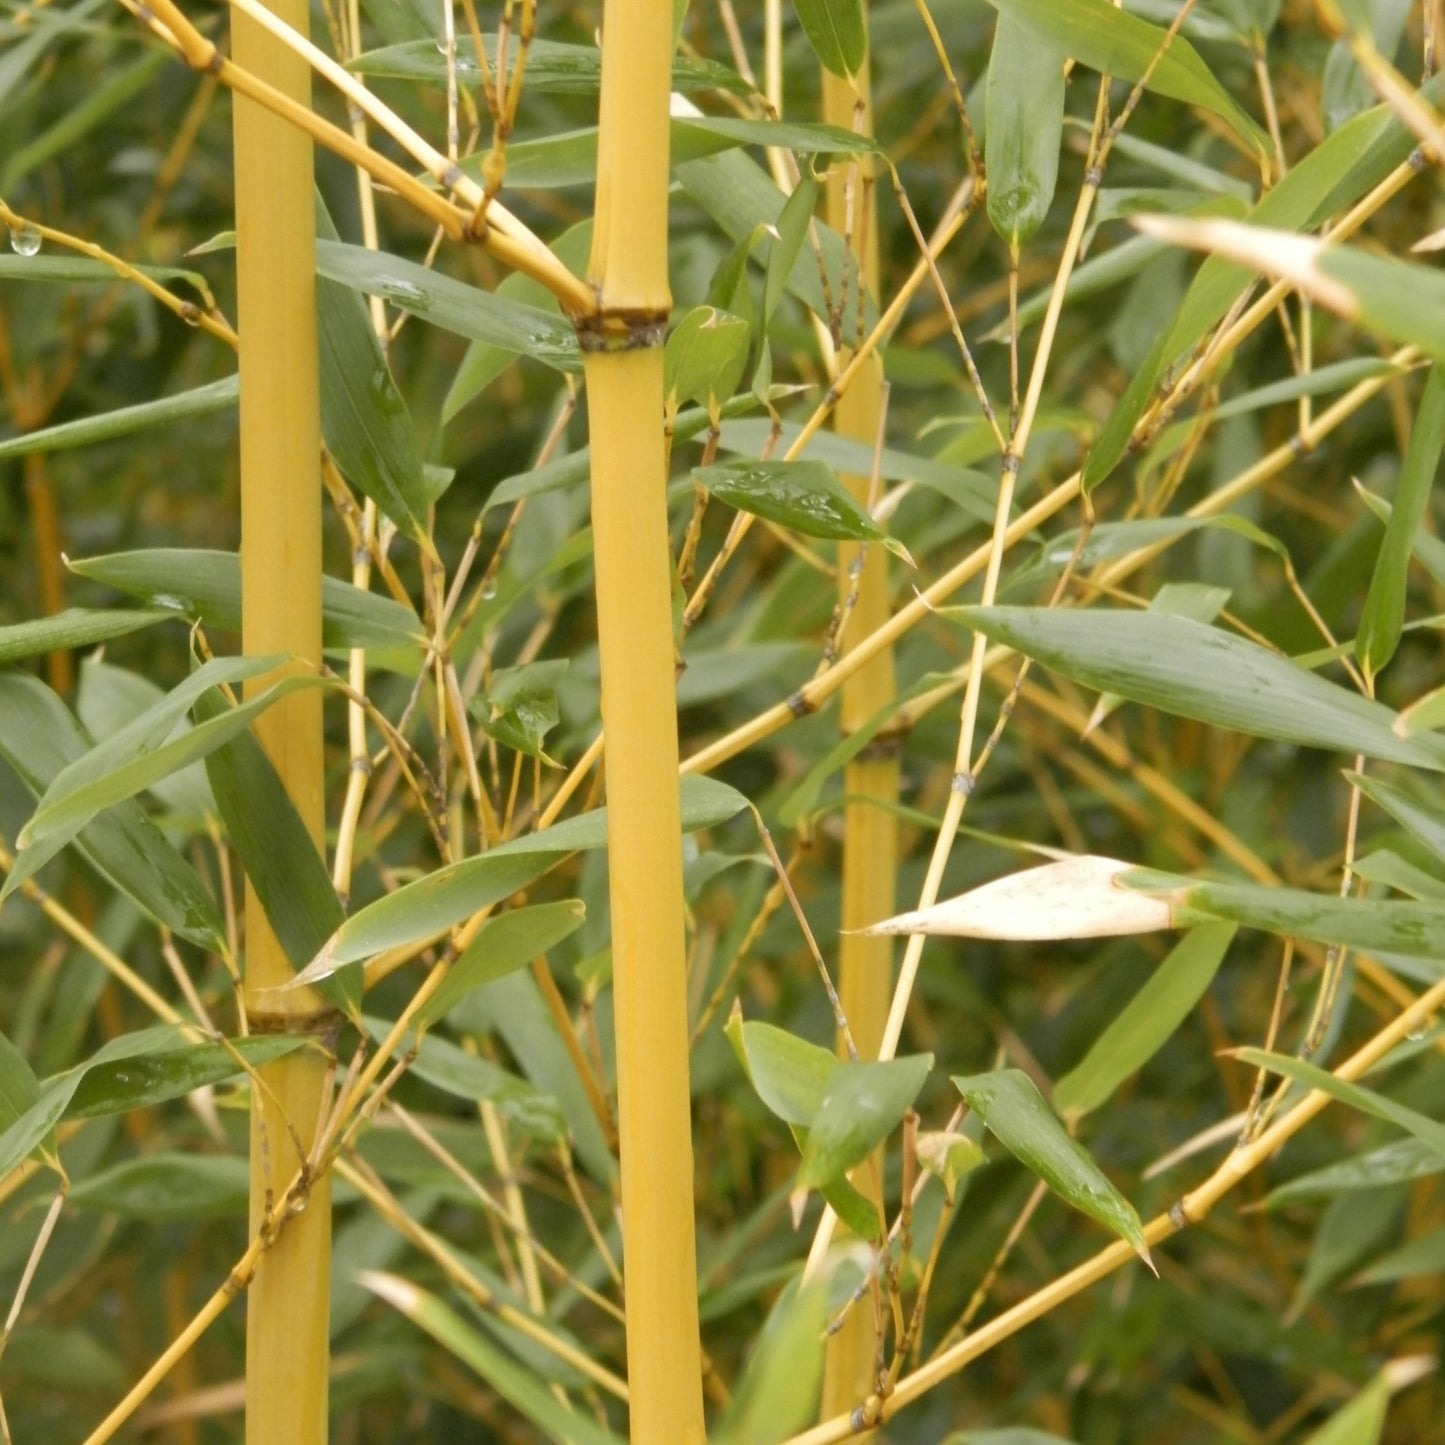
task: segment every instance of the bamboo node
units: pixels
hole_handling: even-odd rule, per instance
[[[306,1011],[273,1010],[249,1005],[246,1012],[248,1032],[253,1035],[261,1034],[311,1037],[328,1044],[338,1036],[344,1023],[344,1015],[338,1010],[330,1007]]]
[[[666,339],[669,314],[667,310],[618,308],[605,311],[601,310],[573,319],[580,347],[584,353],[615,353],[648,349],[663,345]]]
[[[795,719],[804,718],[816,710],[816,704],[805,692],[800,690],[789,697],[786,705]]]

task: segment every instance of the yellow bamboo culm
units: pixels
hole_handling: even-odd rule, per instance
[[[855,931],[894,913],[898,842],[896,804],[899,785],[899,760],[886,739],[878,739],[846,766],[843,858],[842,931],[839,943],[839,995],[859,1057],[870,1060],[878,1056],[892,991],[892,947],[889,938],[865,936]],[[877,1341],[873,1310],[865,1302],[854,1308],[828,1344],[821,1407],[823,1419],[845,1411],[875,1390]],[[838,555],[840,605],[845,607],[856,589],[839,653],[846,652],[848,636],[864,638],[890,618],[886,552],[876,545],[868,550],[860,577],[851,576],[859,545],[842,543]],[[892,648],[883,648],[843,684],[839,721],[846,737],[893,700],[896,692]],[[857,281],[873,299],[878,295],[877,212],[870,157],[862,157],[852,180],[851,245],[858,262]],[[881,412],[882,370],[875,355],[838,399],[833,427],[839,434],[874,445]],[[863,98],[865,128],[872,133],[867,59],[852,82],[823,73],[823,120],[852,130],[856,103]],[[840,234],[848,230],[848,173],[835,165],[826,188],[827,221]],[[842,479],[859,503],[867,504],[871,478],[845,474]],[[849,336],[856,312],[843,316],[844,337]],[[869,1192],[866,1166],[854,1180]],[[849,358],[846,348],[839,356],[840,371]]]
[[[673,7],[653,0],[605,0],[598,178],[589,278],[597,297],[597,311],[577,321],[585,356],[607,797],[630,1425],[632,1445],[699,1445],[705,1439],[697,1301],[674,656],[663,427],[663,344],[670,301],[667,277],[667,191]]]
[[[312,141],[259,104],[236,96],[234,126],[240,376],[242,616],[243,650],[248,654],[288,653],[318,664],[321,659],[321,534],[320,439],[315,277],[315,213]],[[330,1249],[330,1178],[314,1181],[304,1204],[264,1253],[247,1297],[247,1445],[312,1445],[326,1440]],[[252,1090],[250,1215],[252,1234],[270,1231],[299,1163],[292,1132],[308,1148],[316,1130],[325,1076],[323,1051],[306,1048],[262,1068],[266,1089]],[[283,699],[257,722],[256,734],[319,848],[324,843],[321,693],[305,688]],[[292,977],[292,967],[248,886],[246,902],[245,992],[251,1031],[313,1032],[325,1022],[320,1000],[308,991],[269,993]],[[232,48],[236,62],[304,105],[310,102],[310,73],[305,61],[255,23],[238,13],[233,19]],[[276,0],[275,11],[299,30],[307,26],[306,0]]]

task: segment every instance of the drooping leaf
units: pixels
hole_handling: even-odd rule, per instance
[[[1263,1068],[1325,1093],[1355,1109],[1399,1126],[1445,1160],[1445,1124],[1394,1101],[1376,1091],[1342,1079],[1304,1060],[1244,1046],[1234,1052],[1242,1061],[1256,1067]]]
[[[1445,1171],[1445,1161],[1436,1150],[1414,1138],[1407,1138],[1350,1157],[1335,1164],[1311,1171],[1275,1188],[1263,1201],[1263,1207],[1273,1209],[1304,1200],[1331,1198],[1346,1192],[1376,1188],[1380,1186],[1425,1177]]]
[[[241,1157],[164,1151],[123,1162],[74,1183],[66,1199],[70,1206],[146,1221],[186,1223],[194,1220],[244,1216],[248,1206],[248,1163]]]
[[[1383,1255],[1354,1278],[1353,1283],[1360,1285],[1391,1283],[1445,1272],[1445,1227],[1439,1227]]]
[[[311,984],[329,976],[339,968],[395,946],[433,936],[519,890],[568,854],[606,846],[606,811],[604,807],[504,843],[480,855],[439,869],[356,912],[336,933],[297,981]],[[713,826],[732,818],[748,804],[740,793],[713,779],[686,776],[681,783],[682,824],[685,832]]]
[[[227,950],[225,925],[211,895],[189,863],[170,844],[138,804],[125,802],[97,817],[79,833],[75,846],[92,866],[151,917],[204,948],[224,954]],[[0,712],[6,723],[0,730],[0,753],[37,798],[47,790],[64,768],[89,752],[93,744],[58,697],[35,678],[16,672],[0,672]]]
[[[232,1052],[218,1044],[188,1042],[178,1027],[163,1025],[114,1038],[88,1060],[41,1083],[34,1101],[0,1136],[0,1178],[5,1178],[42,1143],[62,1118],[86,1118],[120,1113],[161,1103],[242,1072]],[[253,1065],[278,1058],[306,1044],[298,1037],[269,1036],[234,1040],[231,1047]]]
[[[825,1084],[817,1112],[810,1122],[798,1179],[798,1188],[816,1188],[841,1178],[855,1165],[859,1163],[897,1127],[921,1090],[934,1061],[931,1053],[872,1062],[837,1060]]]
[[[1268,137],[1231,96],[1190,43],[1180,34],[1169,39],[1166,30],[1110,5],[1107,0],[989,0],[1001,13],[1008,16],[1051,53],[1061,49],[1085,66],[1118,79],[1145,82],[1147,90],[1197,106],[1218,116],[1262,156],[1269,153]]]
[[[1403,788],[1376,778],[1351,772],[1347,776],[1349,781],[1445,862],[1445,813],[1426,800],[1408,792]]]
[[[1186,934],[1090,1048],[1084,1059],[1054,1085],[1054,1106],[1070,1123],[1107,1102],[1117,1088],[1161,1048],[1209,987],[1236,932],[1236,924],[1201,925]]]
[[[149,549],[71,561],[72,572],[144,600],[159,611],[238,633],[241,614],[240,562],[237,553],[202,549]],[[406,648],[425,647],[425,633],[414,611],[393,599],[368,592],[329,575],[322,579],[323,644],[328,650]]]
[[[721,501],[806,535],[834,539],[888,542],[887,534],[869,517],[826,463],[816,461],[740,460],[693,468],[694,479]]]
[[[452,965],[443,983],[414,1016],[417,1028],[424,1028],[444,1017],[461,997],[471,990],[522,966],[541,956],[580,927],[585,920],[585,907],[580,900],[571,899],[515,909],[487,919],[470,945]]]
[[[820,63],[833,74],[845,78],[855,75],[862,65],[867,49],[867,31],[862,0],[794,0],[794,7],[805,34]]]
[[[303,968],[344,920],[344,911],[320,853],[269,759],[251,731],[241,731],[205,758],[206,771],[220,815],[273,932],[294,968]],[[221,717],[227,709],[219,695],[213,692],[198,699],[195,714],[202,723]]]
[[[1029,240],[1043,222],[1054,196],[1062,134],[1065,87],[1065,53],[1052,47],[1003,8],[1000,14],[989,62],[986,97],[985,161],[988,180],[986,197],[989,220],[1000,237],[1014,248]]]
[[[507,299],[395,256],[337,242],[318,242],[318,268],[322,275],[349,288],[380,297],[443,329],[533,358],[561,371],[577,372],[582,366],[575,330],[555,312]]]
[[[1084,1148],[1069,1136],[1028,1075],[1014,1068],[973,1076],[954,1076],[953,1083],[996,1138],[1068,1203],[1120,1236],[1148,1263],[1149,1253],[1137,1212],[1106,1177]]]
[[[546,1142],[562,1143],[567,1131],[557,1102],[507,1070],[430,1032],[422,1036],[410,1069],[419,1078],[455,1097],[493,1103],[510,1124]],[[392,1028],[386,1020],[368,1018],[363,1022],[373,1038],[382,1039]]]
[[[1244,637],[1182,618],[1146,611],[961,607],[946,613],[1087,686],[1209,724],[1264,738],[1409,763],[1438,770],[1445,766],[1445,747],[1432,741],[1399,738],[1392,728],[1396,715],[1384,706],[1315,675]]]
[[[0,442],[0,459],[37,452],[61,451],[111,441],[151,427],[186,418],[211,415],[235,406],[239,391],[238,378],[233,376],[171,396],[27,432]]]

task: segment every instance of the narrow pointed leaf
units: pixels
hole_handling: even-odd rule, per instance
[[[1428,1275],[1445,1273],[1445,1225],[1429,1232],[1382,1256],[1355,1277],[1353,1283],[1359,1285],[1390,1283]]]
[[[1307,1061],[1254,1048],[1245,1047],[1234,1050],[1234,1055],[1247,1064],[1268,1070],[1325,1093],[1355,1109],[1398,1126],[1445,1160],[1445,1124],[1363,1086],[1343,1080]]]
[[[1092,1045],[1082,1061],[1056,1084],[1053,1095],[1054,1107],[1071,1123],[1107,1102],[1117,1088],[1155,1054],[1180,1025],[1210,985],[1238,928],[1234,924],[1204,924],[1190,931],[1160,964],[1146,983]]]
[[[344,912],[321,855],[261,745],[249,731],[243,731],[205,757],[206,771],[220,815],[273,932],[294,967],[303,968],[344,920]],[[210,693],[197,701],[196,716],[203,724],[229,711],[218,693]]]
[[[160,611],[237,633],[240,629],[241,597],[239,557],[237,553],[202,549],[147,549],[70,562],[72,572],[141,599]],[[414,611],[390,598],[367,592],[337,578],[322,578],[323,644],[327,649],[424,647],[427,637]]]
[[[1445,746],[1433,740],[1399,738],[1392,729],[1397,717],[1389,708],[1315,675],[1244,637],[1185,619],[1148,611],[961,607],[946,613],[1086,686],[1216,726],[1274,740],[1404,762],[1439,770],[1445,766]]]
[[[1445,936],[1445,904],[1365,898],[1345,898],[1289,888],[1243,883],[1204,882],[1137,868],[1119,876],[1118,886],[1147,893],[1169,906],[1175,926],[1185,927],[1209,920],[1228,919],[1275,934],[1331,943],[1381,954],[1398,954],[1413,958],[1439,960],[1439,939]]]
[[[1445,443],[1445,370],[1438,361],[1430,372],[1410,436],[1391,511],[1356,638],[1356,653],[1369,676],[1377,674],[1393,656],[1403,627],[1407,573],[1416,534],[1422,522]],[[1445,305],[1441,305],[1440,324],[1445,327]]]
[[[604,807],[507,842],[479,856],[443,867],[358,911],[337,932],[296,981],[313,984],[344,966],[389,948],[434,935],[523,888],[567,854],[606,847],[606,811]],[[687,777],[681,780],[682,823],[684,832],[714,826],[733,817],[748,804],[739,792],[711,778]]]
[[[820,63],[833,74],[846,78],[855,75],[861,66],[867,49],[867,35],[862,0],[794,0],[794,7],[809,42]]]
[[[126,802],[97,817],[77,836],[76,847],[92,866],[151,917],[204,948],[223,954],[227,951],[225,925],[210,894],[194,870],[161,833],[137,803]],[[6,723],[0,730],[0,752],[32,793],[41,796],[65,767],[85,755],[93,744],[60,699],[38,680],[19,672],[0,673],[0,712]]]
[[[800,257],[810,224],[816,211],[821,186],[813,177],[805,174],[782,208],[775,225],[773,238],[767,254],[763,306],[763,324],[771,321]]]
[[[502,1398],[535,1426],[543,1438],[567,1445],[625,1445],[619,1438],[595,1423],[592,1417],[559,1402],[539,1376],[494,1343],[438,1299],[401,1277],[368,1270],[358,1275],[361,1283],[396,1309],[482,1378]]]
[[[747,321],[710,306],[695,307],[674,329],[666,345],[664,393],[670,408],[693,401],[717,417],[723,403],[730,399],[739,386],[748,360],[749,330]]]
[[[772,1112],[791,1125],[806,1128],[818,1112],[829,1077],[838,1062],[836,1054],[777,1027],[763,1022],[744,1022],[736,1015],[725,1030],[759,1097]]]
[[[1384,810],[1412,835],[1445,862],[1445,811],[1406,792],[1403,788],[1366,775],[1351,772],[1346,775],[1351,783]]]
[[[1263,1201],[1263,1207],[1273,1209],[1304,1200],[1327,1199],[1352,1191],[1377,1189],[1382,1186],[1407,1182],[1445,1172],[1445,1159],[1434,1149],[1413,1138],[1407,1138],[1354,1156],[1298,1177],[1272,1190]]]
[[[815,1417],[824,1364],[824,1346],[828,1322],[828,1291],[820,1279],[805,1285],[791,1284],[782,1294],[763,1327],[728,1410],[714,1434],[714,1445],[777,1445],[803,1429]]]
[[[989,0],[1003,14],[1008,16],[1048,50],[1061,49],[1089,68],[1118,79],[1145,82],[1147,90],[1203,108],[1220,117],[1261,155],[1269,153],[1268,137],[1228,93],[1191,44],[1180,34],[1169,40],[1166,30],[1110,5],[1107,0]]]
[[[0,441],[0,459],[29,453],[67,450],[114,440],[144,429],[191,417],[211,415],[235,406],[239,389],[237,377],[229,377],[176,395],[51,426]]]
[[[414,1017],[417,1028],[424,1028],[444,1017],[463,995],[475,988],[531,962],[580,927],[585,920],[585,907],[580,900],[572,899],[511,910],[487,920],[471,944],[452,965],[445,980]]]
[[[1304,232],[1352,204],[1408,157],[1417,141],[1383,104],[1353,119],[1304,156],[1254,205],[1247,218],[1251,224]],[[1248,272],[1220,257],[1210,257],[1201,267],[1173,318],[1133,377],[1091,449],[1083,470],[1083,486],[1090,491],[1109,475],[1126,453],[1130,437],[1167,368],[1180,356],[1192,349],[1225,314],[1251,279]],[[1426,95],[1439,95],[1438,85],[1426,88]]]
[[[973,1076],[954,1076],[953,1083],[994,1136],[1063,1199],[1124,1239],[1148,1263],[1149,1255],[1138,1214],[1102,1172],[1084,1148],[1069,1136],[1030,1078],[1018,1069],[1006,1069]]]
[[[1123,935],[1174,927],[1169,904],[1120,887],[1116,880],[1133,869],[1131,864],[1092,855],[1082,855],[1015,873],[928,908],[904,913],[863,930],[873,935],[918,933],[1013,940],[1066,939]]]
[[[25,659],[52,651],[86,647],[151,626],[171,615],[162,610],[93,609],[69,609],[49,617],[23,622],[0,628],[0,666],[6,666]]]
[[[527,50],[525,85],[529,93],[595,95],[600,85],[601,50],[594,44],[571,44],[533,37]],[[434,41],[422,39],[403,43],[368,52],[349,62],[348,68],[358,74],[422,81],[443,88],[447,85],[447,59]],[[747,94],[753,88],[733,69],[705,57],[673,56],[673,88],[685,94],[714,88]],[[482,83],[482,70],[471,45],[459,40],[455,62],[456,83],[474,89]],[[490,32],[482,37],[495,76],[497,37]],[[515,62],[515,47],[508,66],[509,77]]]
[[[501,297],[441,274],[403,258],[337,242],[318,242],[318,269],[324,277],[364,293],[379,296],[430,323],[472,339],[484,341],[519,355],[527,355],[559,370],[574,372],[582,367],[575,331],[557,312]]]
[[[806,535],[834,539],[887,541],[886,534],[848,492],[828,465],[817,461],[739,460],[693,469],[694,480],[725,503]]]
[[[897,1127],[921,1090],[934,1061],[931,1053],[882,1061],[869,1062],[846,1060],[836,1062],[824,1087],[818,1109],[809,1126],[798,1181],[799,1188],[816,1188],[842,1178],[849,1169],[861,1161]]]
[[[1064,53],[1050,46],[1003,8],[1000,14],[989,62],[986,95],[985,159],[988,182],[986,197],[989,219],[997,234],[1014,247],[1029,240],[1043,222],[1054,196],[1062,134],[1065,86]]]

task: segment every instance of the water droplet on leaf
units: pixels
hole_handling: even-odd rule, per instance
[[[27,257],[33,256],[39,252],[42,242],[41,235],[35,227],[27,223],[19,226],[11,226],[9,233],[10,246],[15,253]]]

